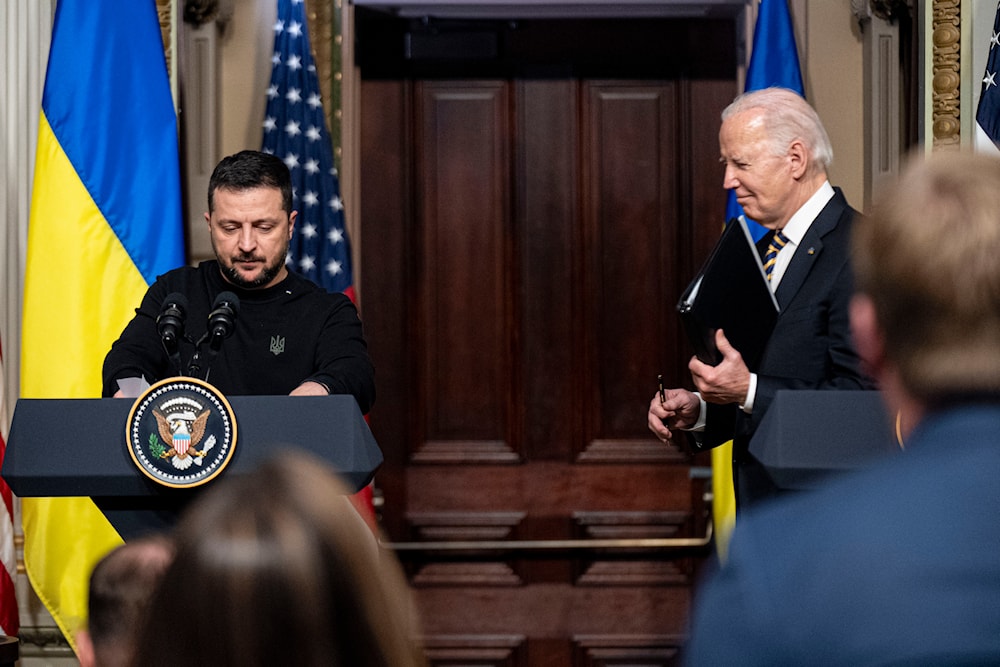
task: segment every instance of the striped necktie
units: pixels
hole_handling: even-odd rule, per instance
[[[789,239],[783,234],[781,230],[777,230],[774,235],[769,245],[764,258],[764,269],[768,282],[772,279],[773,270],[776,263],[777,256],[781,249],[788,243]]]

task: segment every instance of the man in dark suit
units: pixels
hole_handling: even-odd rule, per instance
[[[1000,461],[1000,161],[979,154],[937,153],[909,167],[870,216],[855,226],[853,248],[858,290],[850,306],[851,325],[861,358],[879,381],[889,414],[899,414],[904,453],[835,480],[818,491],[788,498],[756,510],[734,529],[725,565],[697,591],[691,639],[686,649],[687,665],[1000,665]]]
[[[853,287],[848,246],[854,211],[827,179],[827,168],[833,157],[829,139],[817,114],[801,96],[787,89],[771,88],[743,94],[724,110],[719,137],[721,160],[725,166],[724,187],[734,191],[747,216],[770,230],[758,246],[781,312],[757,368],[753,373],[720,329],[715,338],[724,361],[713,367],[694,358],[688,364],[697,392],[675,388],[653,397],[648,414],[649,427],[664,443],[673,443],[678,430],[691,432],[694,449],[708,449],[733,439],[734,477],[739,508],[777,494],[778,490],[748,450],[749,442],[778,389],[867,389],[872,385],[861,373],[848,326],[848,304]]]

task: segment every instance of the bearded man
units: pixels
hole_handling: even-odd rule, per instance
[[[168,377],[190,374],[193,367],[224,395],[311,395],[348,394],[354,396],[362,412],[367,413],[375,400],[374,373],[358,312],[347,295],[330,293],[286,267],[286,257],[298,213],[292,209],[292,189],[289,171],[279,158],[249,149],[223,159],[216,167],[209,182],[207,222],[216,259],[173,270],[159,277],[147,292],[135,314],[105,358],[103,372],[103,396],[124,396],[130,379],[141,378],[150,384]],[[236,313],[224,344],[211,341],[209,318],[219,311],[220,297]],[[165,324],[173,316],[170,344],[164,344]]]

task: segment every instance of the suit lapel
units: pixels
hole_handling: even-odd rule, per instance
[[[821,254],[823,247],[822,238],[835,228],[847,207],[846,200],[840,190],[836,189],[834,195],[809,227],[786,270],[776,291],[775,296],[780,308],[784,310],[801,288],[813,266]]]

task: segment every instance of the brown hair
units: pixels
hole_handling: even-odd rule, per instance
[[[127,664],[132,650],[133,636],[139,627],[149,601],[172,557],[172,547],[166,536],[152,535],[131,541],[112,550],[99,561],[92,571],[89,579],[88,602],[88,631],[96,663],[108,667]]]
[[[260,188],[275,188],[281,190],[283,210],[290,215],[293,207],[293,191],[289,169],[282,160],[270,154],[252,150],[245,150],[224,158],[217,164],[210,178],[208,190],[208,213],[214,213],[214,197],[217,190],[226,190],[238,192]]]
[[[373,534],[346,498],[347,489],[324,464],[301,452],[284,452],[249,475],[220,481],[188,508],[176,532],[176,558],[164,577],[139,640],[135,665],[211,665],[215,667],[288,664],[301,666],[402,667],[423,665],[422,653],[415,642],[416,625],[403,575],[392,553],[379,551]]]

